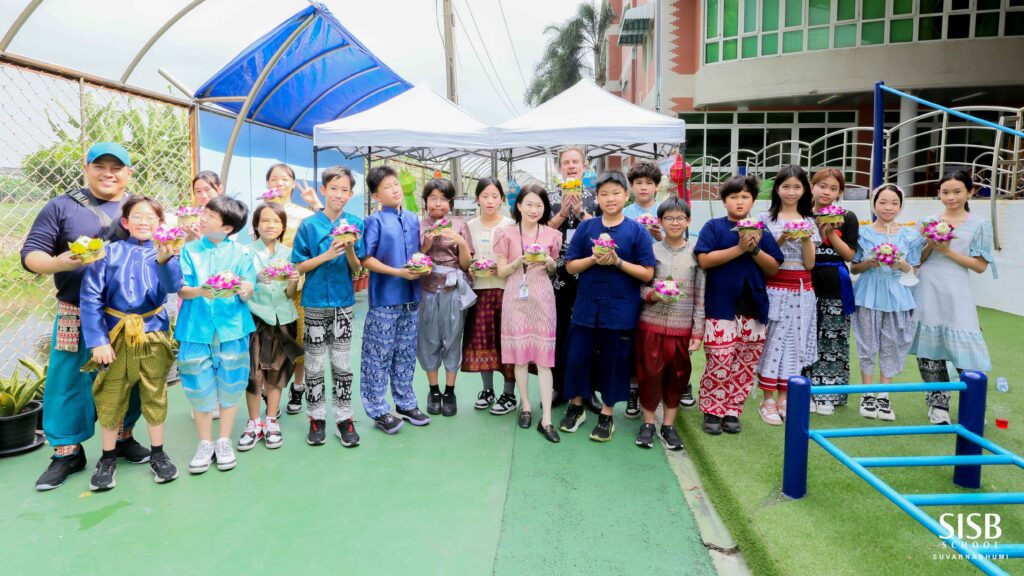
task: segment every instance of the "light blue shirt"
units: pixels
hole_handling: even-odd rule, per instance
[[[301,303],[303,307],[324,308],[347,307],[355,304],[355,296],[352,279],[353,272],[349,267],[347,256],[343,254],[323,264],[306,274]],[[357,258],[362,258],[364,254],[363,241],[364,222],[353,214],[343,213],[332,222],[322,210],[305,219],[300,225],[293,243],[291,258],[293,263],[300,263],[325,253],[334,241],[330,231],[344,220],[360,229],[360,236],[354,247]]]
[[[646,215],[657,217],[658,202],[653,203],[650,209],[646,210],[641,207],[638,203],[634,202],[623,209],[624,216],[635,221],[641,216]],[[648,232],[648,235],[651,239],[652,245],[658,242]]]
[[[914,297],[910,288],[898,282],[903,273],[888,266],[882,265],[876,268],[869,268],[859,275],[854,283],[854,295],[857,306],[884,312],[897,312],[913,310],[916,306]],[[908,263],[913,266],[919,265],[924,239],[920,234],[911,228],[901,227],[891,236],[876,231],[869,226],[860,228],[857,249],[854,262],[859,262],[873,258],[872,248],[886,241],[896,245]]]
[[[279,242],[275,242],[273,254],[267,245],[261,240],[257,239],[249,248],[253,258],[253,267],[255,275],[259,280],[255,285],[254,295],[248,302],[248,306],[253,315],[257,316],[271,326],[278,324],[283,325],[291,323],[297,320],[298,316],[292,299],[287,296],[286,291],[289,282],[274,280],[265,283],[262,273],[264,269],[271,266],[278,267],[290,262],[292,249]]]
[[[204,344],[212,344],[215,335],[222,343],[247,337],[255,330],[255,325],[247,305],[237,295],[229,298],[198,298],[183,300],[175,331],[177,341]],[[231,272],[245,281],[256,283],[252,256],[247,248],[228,238],[216,245],[205,237],[199,240],[187,243],[182,250],[180,261],[184,286],[201,287],[209,277],[222,272]]]

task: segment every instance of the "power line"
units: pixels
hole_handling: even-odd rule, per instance
[[[510,44],[516,64],[516,67],[524,87],[524,89],[528,89],[528,85],[523,74],[521,65],[518,59],[518,57],[503,8],[501,0],[495,0],[499,8],[504,25]]]
[[[485,76],[499,100],[511,114],[518,115],[518,111],[512,106],[502,97],[502,93],[495,84],[482,60],[479,55],[471,38],[467,32],[467,42],[470,46]],[[466,27],[453,3],[453,10],[462,27]]]
[[[498,83],[506,97],[513,106],[518,112],[518,108],[515,104],[516,100],[512,99],[501,80],[501,76],[490,55],[487,47],[487,43],[481,33],[473,12],[469,1],[467,0],[466,5],[470,15],[474,28],[479,39],[492,70]]]

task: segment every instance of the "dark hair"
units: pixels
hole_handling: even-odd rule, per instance
[[[224,195],[220,195],[212,199],[207,203],[206,208],[219,215],[223,224],[232,228],[230,234],[234,234],[244,228],[249,212],[248,208],[245,204],[238,200]]]
[[[813,186],[830,177],[835,179],[839,186],[840,194],[845,190],[845,178],[840,170],[833,168],[823,168],[814,173],[814,174],[810,181],[812,187]]]
[[[219,177],[214,171],[205,170],[197,173],[192,182],[193,190],[196,183],[201,180],[205,182],[213,188],[216,189],[221,189],[221,181]]]
[[[398,176],[397,172],[392,168],[388,166],[376,166],[369,170],[365,178],[367,186],[371,194],[376,193],[377,189],[384,179],[390,176],[397,178]]]
[[[551,209],[550,202],[547,191],[543,187],[538,184],[527,184],[521,188],[516,198],[512,213],[513,218],[517,224],[522,222],[522,215],[520,207],[526,196],[530,194],[537,195],[542,201],[544,208],[543,212],[538,222],[541,225],[546,225],[549,221]]]
[[[804,190],[797,202],[796,208],[799,215],[805,217],[809,217],[813,215],[813,205],[811,189],[808,179],[806,171],[797,165],[788,165],[782,167],[775,177],[771,195],[771,202],[769,210],[770,216],[772,220],[777,220],[782,204],[778,191],[782,184],[790,178],[797,178]]]
[[[285,208],[280,203],[274,202],[260,204],[253,212],[252,229],[254,238],[260,240],[260,235],[258,227],[263,209],[270,209],[280,220],[282,224],[281,234],[274,240],[280,240],[284,235],[287,228],[287,214]]]
[[[894,184],[888,183],[890,184],[883,184],[876,188],[872,193],[871,200],[870,198],[872,211],[874,211],[874,208],[877,202],[877,198],[880,193],[884,191],[890,191],[896,194],[899,198],[901,210],[904,203],[904,194],[901,188]]]
[[[624,175],[620,171],[614,170],[606,171],[601,173],[596,180],[595,191],[598,191],[603,186],[610,183],[615,183],[622,187],[624,191],[628,191],[629,185]]]
[[[671,196],[658,206],[657,213],[659,220],[663,218],[666,213],[672,211],[682,211],[688,218],[691,217],[691,209],[685,202],[676,196]]]
[[[728,196],[744,192],[748,192],[755,201],[760,191],[760,185],[758,179],[752,173],[745,176],[739,175],[735,175],[727,179],[720,187],[718,192],[720,199],[724,202]]]
[[[287,164],[283,163],[275,163],[268,169],[266,175],[265,180],[268,184],[274,169],[281,168],[288,172],[293,181],[296,178],[294,170]]]
[[[340,165],[330,167],[324,170],[321,177],[322,186],[326,187],[329,183],[335,179],[343,177],[347,177],[350,182],[350,187],[354,188],[355,184],[354,176],[349,168]]]
[[[502,199],[505,200],[505,194],[501,182],[497,178],[489,177],[483,177],[478,182],[475,191],[475,196],[478,200],[482,192],[489,186],[495,186],[499,192]]]
[[[165,218],[164,212],[159,202],[152,198],[145,196],[132,196],[122,205],[122,218],[127,219],[136,205],[143,203],[147,203],[153,210],[162,224]]]
[[[644,160],[633,165],[628,172],[628,180],[631,186],[634,181],[640,178],[650,178],[656,185],[661,183],[662,173],[659,167],[653,162]]]
[[[942,179],[939,180],[938,185],[940,188],[943,183],[953,180],[963,183],[969,195],[974,190],[974,184],[970,175],[966,172],[962,170],[954,170],[944,175]],[[969,203],[965,201],[964,210],[970,213]]]
[[[435,178],[426,183],[423,189],[421,196],[425,206],[430,195],[435,191],[441,191],[448,203],[451,210],[454,206],[454,201],[456,194],[456,190],[453,184],[450,180],[442,178]]]

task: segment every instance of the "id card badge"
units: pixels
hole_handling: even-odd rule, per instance
[[[519,293],[518,295],[519,299],[529,299],[529,294],[528,285],[524,282],[519,285]]]

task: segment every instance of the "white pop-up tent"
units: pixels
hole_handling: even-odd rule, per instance
[[[314,126],[314,150],[336,149],[349,158],[372,155],[379,157],[405,156],[424,162],[441,162],[469,154],[490,157],[493,149],[492,129],[474,118],[426,84],[418,84],[413,88],[379,105],[357,114]]]
[[[553,148],[573,144],[586,145],[591,158],[617,153],[646,157],[664,156],[685,141],[685,122],[635,105],[600,88],[591,79],[583,79],[572,87],[537,107],[494,128],[494,148],[501,150],[502,159],[507,161],[546,155]]]

